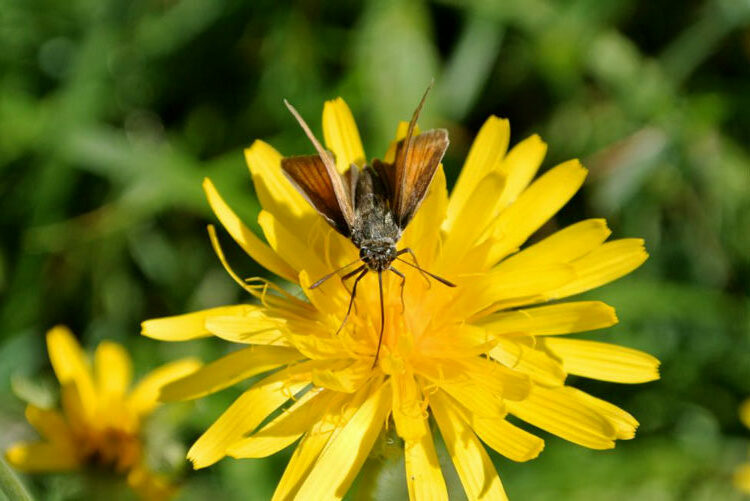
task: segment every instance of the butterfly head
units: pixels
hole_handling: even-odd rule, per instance
[[[380,272],[388,270],[392,262],[396,259],[397,255],[396,245],[394,241],[388,238],[383,239],[369,240],[363,242],[360,246],[360,258],[367,266],[372,271],[376,271]]]

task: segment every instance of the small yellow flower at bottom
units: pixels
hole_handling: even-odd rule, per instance
[[[26,418],[42,437],[40,441],[14,443],[6,452],[7,461],[19,471],[30,473],[56,472],[84,469],[89,466],[104,466],[125,477],[128,485],[144,499],[162,500],[171,496],[175,489],[165,478],[151,471],[145,463],[143,455],[144,445],[141,434],[141,421],[157,407],[160,388],[170,382],[188,375],[200,368],[200,363],[193,359],[185,359],[166,364],[147,375],[131,390],[132,369],[130,356],[120,344],[107,341],[100,343],[94,355],[93,372],[76,338],[66,327],[58,326],[47,332],[47,347],[52,366],[61,386],[61,410],[41,408],[30,404],[26,410]]]
[[[736,488],[750,495],[750,462],[740,465],[735,471],[733,480]],[[739,413],[741,421],[746,427],[750,428],[750,399],[746,399],[740,407]]]
[[[592,219],[573,224],[526,248],[520,247],[574,195],[584,181],[586,170],[576,159],[560,164],[534,180],[547,148],[536,135],[507,150],[510,132],[508,121],[492,116],[479,131],[450,198],[442,168],[438,169],[425,200],[400,239],[400,248],[412,248],[422,267],[457,284],[457,288],[429,285],[407,262],[392,263],[407,276],[402,300],[399,276],[384,275],[385,329],[376,365],[381,317],[377,277],[367,276],[358,287],[355,308],[339,332],[351,293],[335,278],[312,290],[313,281],[357,258],[357,249],[323,220],[282,174],[280,152],[258,140],[245,153],[262,210],[257,218],[266,242],[244,225],[208,179],[203,186],[215,214],[232,237],[254,260],[275,274],[299,285],[296,295],[265,280],[241,280],[226,263],[212,227],[211,236],[217,254],[231,276],[259,302],[233,305],[143,322],[143,335],[170,342],[212,336],[246,346],[163,388],[164,401],[198,398],[259,374],[267,375],[243,393],[194,444],[187,454],[196,469],[210,466],[226,456],[260,459],[297,443],[272,499],[342,499],[386,426],[392,428],[403,441],[406,482],[411,500],[447,500],[448,493],[432,434],[439,431],[468,499],[506,499],[505,491],[485,446],[515,461],[535,459],[545,445],[541,438],[506,419],[510,415],[580,445],[595,449],[611,449],[618,439],[633,439],[638,424],[634,417],[614,405],[565,384],[568,374],[619,383],[640,383],[658,379],[658,360],[643,352],[603,342],[568,338],[569,334],[606,328],[618,322],[613,308],[599,301],[554,302],[614,281],[641,265],[648,258],[641,239],[607,240],[611,232],[602,219]],[[363,167],[365,156],[351,111],[340,98],[326,103],[323,113],[324,139],[340,170],[353,164]],[[384,161],[393,162],[395,140]],[[407,128],[401,125],[395,139],[403,137]]]

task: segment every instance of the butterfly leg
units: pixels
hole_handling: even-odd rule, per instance
[[[442,283],[447,286],[452,287],[456,287],[456,285],[449,281],[445,279],[427,271],[420,267],[415,255],[410,248],[406,248],[397,252],[397,260],[409,266],[418,270],[425,278],[430,285],[429,279],[424,275],[426,275]],[[398,256],[408,252],[411,256],[415,263],[410,263],[410,262],[400,258]]]
[[[431,287],[431,283],[426,273],[420,266],[415,254],[412,249],[408,248],[404,248],[397,252],[396,257],[405,254],[403,253],[408,253],[414,261],[415,267],[420,273],[427,283],[429,289]]]
[[[309,287],[309,289],[314,289],[318,287],[333,276],[356,263],[360,262],[360,258],[356,260],[351,262],[331,272],[318,280]],[[349,275],[355,274],[360,268],[359,268],[355,272]]]
[[[389,270],[401,278],[400,289],[400,294],[402,310],[401,311],[402,315],[405,311],[404,292],[404,288],[406,280],[405,275],[393,267],[389,267]]]
[[[336,332],[336,336],[341,331],[349,317],[354,301],[356,294],[357,286],[361,279],[366,275],[369,270],[363,265],[347,275],[342,279],[346,279],[361,271],[361,272],[357,277],[354,282],[347,311],[343,320]]]
[[[358,273],[365,267],[360,267],[352,273],[345,275],[347,276],[340,277],[341,283],[342,285],[345,289],[350,295],[350,297],[353,293],[352,289],[347,285],[346,281],[351,278],[354,274]],[[358,311],[358,308],[356,302],[355,302],[353,306],[355,313],[359,312]]]

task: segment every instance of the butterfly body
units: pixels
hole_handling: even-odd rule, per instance
[[[354,210],[355,218],[351,230],[350,238],[352,242],[360,251],[360,258],[370,271],[387,271],[397,255],[396,245],[401,236],[402,232],[390,207],[384,184],[372,168],[366,167],[359,175],[356,185],[354,200]]]
[[[410,248],[397,249],[397,244],[404,230],[423,201],[448,145],[448,132],[444,129],[434,129],[416,135],[416,122],[427,94],[426,91],[411,119],[405,137],[396,144],[393,162],[376,160],[362,169],[353,164],[344,174],[339,173],[333,155],[322,146],[294,107],[285,102],[316,149],[318,154],[283,158],[281,164],[282,171],[299,192],[335,230],[348,239],[359,249],[359,259],[325,276],[310,286],[312,290],[333,276],[351,266],[360,263],[358,267],[342,277],[342,281],[355,277],[346,314],[337,332],[342,329],[351,312],[358,285],[368,272],[375,272],[378,278],[381,320],[378,344],[374,354],[373,368],[377,363],[385,324],[383,289],[383,273],[391,272],[401,278],[401,297],[403,310],[403,293],[406,276],[393,266],[395,260],[417,269],[425,278],[431,277],[450,287],[456,287],[450,282],[420,268],[415,255]],[[403,253],[410,253],[414,263],[399,258]]]

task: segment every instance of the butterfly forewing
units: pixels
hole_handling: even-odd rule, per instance
[[[329,175],[329,171],[319,155],[289,157],[282,159],[281,166],[283,171],[299,191],[307,200],[326,220],[332,227],[345,236],[349,237],[351,225],[342,208],[342,202],[337,195],[334,182],[339,181],[344,198],[343,204],[351,208],[350,190],[344,189],[344,183],[337,171],[333,176]]]
[[[397,146],[395,161],[393,165],[381,164],[379,169],[387,174],[381,176],[382,180],[394,183],[390,185],[392,208],[397,221],[402,229],[406,227],[420,205],[435,174],[449,143],[447,130],[443,129],[434,129],[418,135],[412,138],[410,147],[406,148],[406,139],[401,141]]]
[[[341,233],[348,236],[354,221],[354,216],[353,199],[351,196],[351,190],[347,189],[341,176],[337,171],[335,162],[332,154],[324,149],[300,114],[288,101],[284,100],[285,104],[300,125],[318,153],[318,157],[298,157],[301,158],[316,158],[318,159],[306,162],[315,165],[316,172],[310,176],[327,177],[329,183],[317,183],[323,185],[327,185],[333,193],[338,209],[338,213],[343,219],[346,224],[346,230],[342,232],[342,226],[334,223],[337,219],[326,218]],[[325,215],[317,205],[315,207]],[[310,197],[310,192],[305,194]]]

